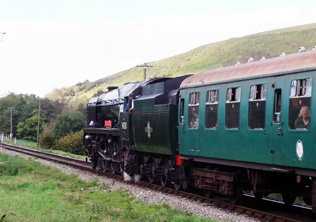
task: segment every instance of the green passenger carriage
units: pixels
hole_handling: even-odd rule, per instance
[[[303,196],[307,203],[311,203],[311,196],[312,190],[316,191],[315,179],[316,175],[316,117],[313,113],[316,109],[316,50],[301,53],[239,65],[197,74],[184,80],[180,89],[179,132],[180,153],[183,157],[184,162],[195,163],[196,167],[192,175],[198,188],[231,194],[246,189],[254,190],[256,196],[260,196],[275,192],[281,192],[286,202],[292,203],[296,196]],[[223,171],[230,174],[232,178],[230,185],[232,190],[222,190],[216,182],[216,178],[220,176],[218,171]],[[299,126],[295,124],[300,115],[300,110],[307,108],[310,115],[306,125]],[[191,124],[198,119],[198,125]],[[222,182],[230,182],[223,177]]]

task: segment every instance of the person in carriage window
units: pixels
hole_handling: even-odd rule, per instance
[[[195,111],[193,111],[192,115],[193,115],[191,120],[190,123],[190,128],[194,128],[194,129],[198,128],[199,124],[199,114]]]
[[[302,108],[301,106],[300,112],[298,117],[295,121],[294,126],[296,128],[309,129],[310,119],[310,110],[308,106],[303,106]]]

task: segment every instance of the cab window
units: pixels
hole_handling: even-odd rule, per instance
[[[226,101],[225,120],[225,127],[228,129],[234,129],[239,128],[240,120],[240,105],[241,93],[241,89],[240,87],[236,87],[234,88],[228,88],[227,90],[226,97]]]
[[[249,109],[248,120],[249,128],[252,129],[264,129],[265,127],[265,118],[266,102],[266,98],[267,88],[266,84],[260,84],[258,85],[253,85],[250,87],[249,100]]]
[[[199,93],[197,92],[192,92],[194,93],[190,93],[189,99],[188,110],[188,127],[193,129],[197,129],[199,125]]]
[[[305,130],[309,129],[310,123],[311,112],[310,111],[311,100],[312,88],[312,80],[311,78],[307,78],[305,79],[300,79],[292,80],[291,83],[290,97],[289,110],[289,128],[295,130]]]
[[[208,128],[217,128],[218,114],[218,90],[210,90],[208,91],[207,92],[206,100],[205,119],[205,127]]]

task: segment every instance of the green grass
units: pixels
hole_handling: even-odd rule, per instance
[[[26,160],[6,155],[0,154],[0,217],[5,214],[4,222],[53,221],[61,221],[65,222],[70,221],[116,221],[120,222],[131,221],[143,221],[160,222],[175,221],[188,222],[194,221],[199,222],[212,220],[198,218],[190,214],[175,210],[164,204],[160,205],[151,205],[138,201],[126,191],[123,190],[113,191],[108,190],[111,185],[99,185],[96,179],[90,182],[85,182],[79,179],[74,175],[66,175],[56,169],[42,165],[37,162],[30,160]]]

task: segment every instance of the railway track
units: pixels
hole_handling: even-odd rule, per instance
[[[182,191],[177,191],[173,189],[154,184],[151,184],[144,181],[140,181],[133,185],[154,190],[186,198],[193,201],[197,201],[207,205],[234,212],[263,221],[291,222],[306,221],[313,221],[316,219],[300,218],[294,219],[293,215],[287,216],[283,216],[278,213],[271,213],[271,208],[275,209],[281,207],[282,209],[282,204],[278,203],[273,203],[263,201],[261,204],[264,205],[269,205],[270,210],[268,211],[253,209],[252,207],[247,207],[251,199],[248,200],[248,204],[244,206],[237,205],[233,204],[220,200],[215,199],[207,198],[198,194],[190,193]],[[3,143],[0,142],[0,147],[12,151],[20,153],[34,157],[39,159],[43,159],[76,168],[81,170],[90,172],[96,175],[103,176],[127,183],[132,183],[134,182],[125,182],[123,176],[103,171],[94,170],[91,168],[91,164],[85,161],[72,158],[64,156],[54,154],[42,152],[37,150],[27,148]],[[306,218],[306,214],[311,214],[311,209],[300,209],[293,206],[293,209],[288,209],[293,212],[297,212],[297,214],[303,214]],[[250,203],[251,206],[254,204]],[[275,204],[275,206],[270,205]]]

